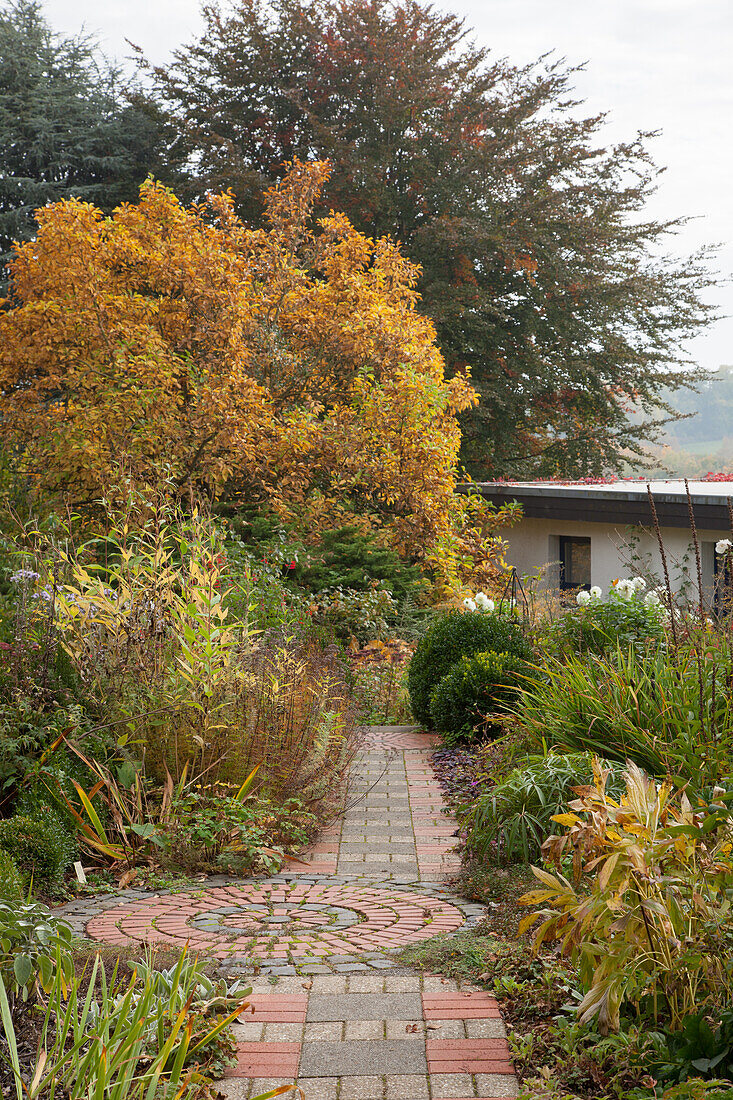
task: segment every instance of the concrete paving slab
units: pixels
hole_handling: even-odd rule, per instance
[[[424,1043],[421,1038],[400,1040],[321,1042],[308,1043],[301,1053],[300,1072],[303,1076],[313,1077],[354,1076],[392,1074],[410,1075],[427,1073],[427,1066]]]
[[[340,996],[320,994],[310,994],[306,1018],[307,1022],[342,1020],[407,1020],[422,1019],[422,1001],[419,992],[373,993],[364,993],[350,992]]]

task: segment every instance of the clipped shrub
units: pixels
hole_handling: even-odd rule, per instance
[[[498,723],[485,725],[486,716],[505,711],[515,698],[519,688],[531,675],[531,667],[524,659],[510,654],[488,651],[462,657],[438,683],[431,694],[430,707],[432,726],[441,733],[446,744],[451,744],[460,739],[473,739],[483,724],[486,733],[500,729]]]
[[[417,722],[428,724],[431,718],[430,703],[433,690],[442,679],[461,658],[475,653],[491,651],[529,660],[532,655],[531,648],[518,624],[488,612],[466,612],[455,610],[434,619],[418,643],[408,671],[408,682],[412,713]]]
[[[24,884],[19,871],[13,859],[6,851],[0,850],[0,901],[8,902],[21,901],[25,896]]]
[[[529,757],[527,761],[507,774],[498,784],[483,791],[470,806],[461,823],[467,830],[467,848],[472,856],[501,863],[530,863],[540,858],[542,843],[557,830],[552,816],[562,812],[573,795],[573,788],[593,781],[592,755],[588,753],[561,754],[551,752],[543,757]],[[607,788],[610,794],[620,794],[624,788],[619,769],[610,773]]]
[[[52,889],[60,883],[64,872],[73,858],[73,849],[68,833],[56,815],[49,811],[44,819],[21,815],[0,821],[0,848],[11,856],[19,870],[29,878],[32,876],[34,885]]]

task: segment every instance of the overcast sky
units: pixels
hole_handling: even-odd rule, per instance
[[[722,245],[717,262],[723,277],[733,276],[733,3],[728,0],[506,0],[443,0],[435,6],[461,14],[475,30],[476,41],[516,63],[527,62],[552,49],[572,63],[588,62],[586,71],[578,75],[577,88],[592,112],[608,111],[610,139],[627,138],[639,130],[662,130],[654,145],[656,160],[667,169],[650,213],[657,217],[685,215],[694,219],[678,237],[680,250],[689,251],[709,242]],[[81,24],[97,34],[107,55],[121,59],[129,54],[125,37],[140,46],[151,60],[161,63],[180,42],[189,40],[200,26],[199,0],[46,0],[45,8],[52,26],[67,33],[77,31]],[[689,351],[705,368],[733,362],[733,317],[727,317],[692,345]],[[724,286],[715,296],[722,313],[733,315],[733,284]]]

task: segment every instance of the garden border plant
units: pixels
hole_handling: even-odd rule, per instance
[[[524,634],[520,625],[491,611],[454,609],[434,619],[418,642],[408,670],[408,679],[411,707],[415,721],[428,725],[431,719],[430,706],[432,692],[441,680],[462,657],[488,651],[504,653],[527,660],[532,659],[532,649]]]

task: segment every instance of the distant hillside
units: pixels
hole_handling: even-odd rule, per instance
[[[637,463],[629,464],[627,474],[655,477],[676,476],[693,478],[700,477],[711,471],[733,473],[733,365],[722,365],[710,379],[699,386],[697,391],[686,390],[663,394],[664,398],[674,410],[686,417],[667,426],[663,444],[649,447],[652,465],[644,467]]]
[[[698,452],[701,444],[709,444],[711,452],[717,450],[724,441],[733,437],[733,365],[725,365],[720,367],[715,376],[701,385],[698,392],[687,390],[665,395],[669,403],[679,413],[690,415],[688,419],[670,424],[667,433],[671,444],[676,443]]]

